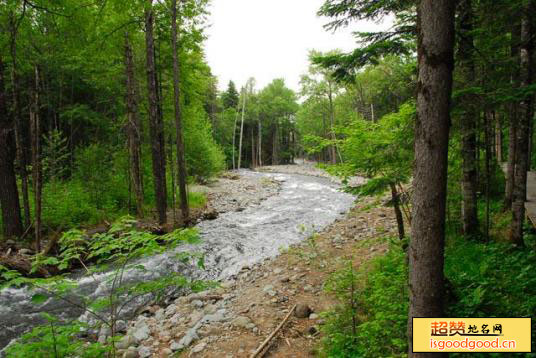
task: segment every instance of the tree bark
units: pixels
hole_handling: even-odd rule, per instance
[[[154,16],[152,6],[152,0],[146,0],[145,16],[146,52],[147,79],[149,111],[149,124],[151,140],[152,165],[156,203],[159,224],[162,225],[166,223],[167,215],[166,178],[164,162],[165,162],[165,153],[162,152],[163,132],[163,126],[158,117],[158,97],[156,79],[155,52],[153,31],[154,23]]]
[[[523,246],[523,225],[525,217],[525,210],[527,171],[529,167],[528,158],[530,124],[533,116],[532,99],[532,95],[527,95],[519,104],[519,112],[517,136],[515,169],[512,208],[511,241],[514,245]],[[521,88],[526,88],[532,84],[532,29],[530,16],[533,3],[529,2],[525,9],[521,22],[520,72],[520,84]]]
[[[412,237],[409,248],[409,276],[410,298],[408,326],[409,349],[408,358],[427,357],[446,357],[445,353],[414,353],[412,347],[413,333],[412,317],[442,317],[443,313],[445,220],[446,198],[448,144],[450,124],[450,101],[452,85],[454,33],[454,2],[450,0],[420,0],[418,7],[417,31],[418,35],[418,73],[417,118],[415,128],[415,162],[413,186],[414,192],[412,199]]]
[[[172,41],[173,57],[174,91],[175,124],[176,128],[177,154],[178,176],[180,203],[182,215],[183,223],[188,223],[190,215],[187,191],[185,154],[183,134],[182,111],[180,100],[180,68],[178,48],[178,43],[179,31],[177,23],[177,0],[172,0]]]
[[[15,133],[16,153],[18,165],[18,169],[21,180],[21,186],[23,199],[24,217],[24,225],[27,229],[31,224],[31,220],[28,185],[27,156],[24,149],[23,130],[24,127],[22,123],[23,119],[21,112],[19,103],[20,95],[17,68],[16,37],[17,39],[17,26],[14,11],[10,12],[10,50],[12,62],[11,71],[12,93],[12,104],[15,127]]]
[[[31,124],[32,152],[32,171],[34,195],[34,217],[35,223],[34,227],[35,231],[35,246],[36,252],[40,252],[41,248],[41,228],[42,224],[41,220],[42,204],[42,181],[41,158],[41,145],[40,141],[41,131],[40,115],[39,92],[40,82],[38,65],[34,65],[34,73],[35,79],[33,93],[32,104],[30,112]]]
[[[503,161],[503,139],[502,126],[500,117],[498,113],[495,113],[495,148],[497,161],[499,165],[501,165]]]
[[[510,108],[509,135],[509,139],[507,163],[506,180],[505,190],[504,209],[509,211],[512,207],[515,168],[516,164],[517,142],[518,110],[517,103],[511,103]],[[519,24],[515,24],[512,31],[511,48],[511,55],[513,59],[511,79],[512,87],[516,88],[519,83],[519,51],[520,33],[521,29]]]
[[[461,130],[462,140],[461,147],[462,159],[462,222],[464,235],[469,238],[476,238],[478,234],[477,197],[477,176],[476,145],[476,122],[478,118],[478,112],[475,106],[475,99],[473,95],[469,94],[465,94],[460,101],[461,106],[464,111],[461,118]],[[473,44],[473,21],[472,0],[463,0],[459,3],[460,21],[460,41],[458,59],[463,80],[463,85],[467,87],[473,87],[475,80],[475,70]]]
[[[405,230],[404,226],[403,215],[400,206],[400,197],[396,187],[395,183],[390,183],[390,185],[392,197],[393,206],[395,213],[397,224],[399,236],[399,240],[403,240],[405,236]]]
[[[0,176],[0,204],[2,211],[3,234],[5,239],[17,237],[21,236],[23,232],[20,210],[19,196],[14,165],[15,155],[15,144],[13,140],[15,129],[13,121],[13,117],[9,115],[7,107],[7,96],[4,84],[4,63],[0,54],[0,144]]]
[[[262,129],[261,120],[259,116],[258,121],[258,165],[260,166],[264,165],[262,163]]]
[[[330,114],[330,135],[333,142],[333,143],[330,147],[330,160],[332,164],[336,164],[337,160],[336,149],[336,143],[335,145],[336,138],[334,130],[334,125],[335,117],[333,99],[333,92],[332,85],[331,81],[328,81],[328,95]]]
[[[127,105],[127,131],[129,151],[130,167],[130,175],[133,184],[136,201],[136,208],[137,214],[140,218],[144,216],[144,198],[142,182],[141,165],[141,133],[140,128],[141,126],[138,114],[137,90],[136,92],[137,85],[135,75],[135,70],[132,51],[128,33],[125,33],[125,69],[126,73]]]
[[[240,134],[239,141],[238,162],[238,169],[241,169],[242,146],[243,137],[244,125],[245,114],[245,110],[247,95],[247,88],[245,88],[243,92],[243,97],[244,95],[242,106],[243,104],[241,118]]]

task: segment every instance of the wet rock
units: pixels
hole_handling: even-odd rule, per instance
[[[308,318],[309,316],[312,312],[311,308],[308,305],[304,304],[298,304],[296,307],[295,312],[295,316],[298,318]]]

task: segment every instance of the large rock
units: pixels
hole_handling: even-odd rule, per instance
[[[206,348],[206,343],[202,342],[193,347],[191,351],[193,353],[198,353],[202,351]]]
[[[126,349],[137,344],[136,340],[133,336],[129,335],[126,335],[118,341],[115,345],[117,349]]]
[[[175,351],[183,349],[191,345],[193,341],[194,341],[199,338],[197,334],[197,331],[195,327],[190,329],[186,332],[186,333],[181,339],[179,342],[173,341],[170,347],[173,351]]]
[[[133,328],[131,333],[133,338],[135,338],[137,342],[140,342],[145,340],[149,338],[150,334],[150,329],[146,322],[144,321],[138,321],[136,325]]]
[[[308,318],[309,316],[312,312],[311,308],[308,305],[304,304],[298,304],[296,307],[295,312],[295,316],[298,318]]]
[[[245,316],[239,316],[232,320],[231,324],[236,327],[247,329],[250,324],[252,323],[251,319]]]

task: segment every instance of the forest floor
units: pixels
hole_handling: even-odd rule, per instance
[[[179,298],[172,304],[166,307],[151,306],[134,321],[129,323],[126,336],[118,345],[124,357],[181,357],[236,358],[249,357],[285,318],[294,305],[299,306],[282,329],[270,343],[261,357],[313,357],[321,339],[319,328],[323,323],[322,313],[337,304],[337,300],[323,289],[326,280],[350,258],[357,266],[387,251],[387,237],[396,236],[396,222],[391,208],[383,206],[384,198],[361,198],[347,215],[301,244],[290,248],[277,257],[251,267],[244,267],[236,279],[222,283],[220,288],[207,292]],[[318,169],[311,170],[301,166],[290,166],[266,167],[261,170],[309,175],[328,176]]]

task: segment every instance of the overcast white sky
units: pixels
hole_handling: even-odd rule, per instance
[[[328,32],[322,27],[329,19],[316,17],[316,14],[324,0],[212,0],[210,23],[206,45],[207,58],[214,75],[218,76],[220,89],[226,88],[228,82],[232,79],[239,89],[251,76],[257,80],[257,89],[261,88],[276,78],[284,78],[291,89],[299,90],[299,76],[307,71],[308,63],[308,52],[311,48],[326,51],[338,48],[347,51],[355,48],[355,41],[351,35],[351,31],[373,31],[385,26],[367,22],[355,23],[347,29],[339,30],[335,33]]]

